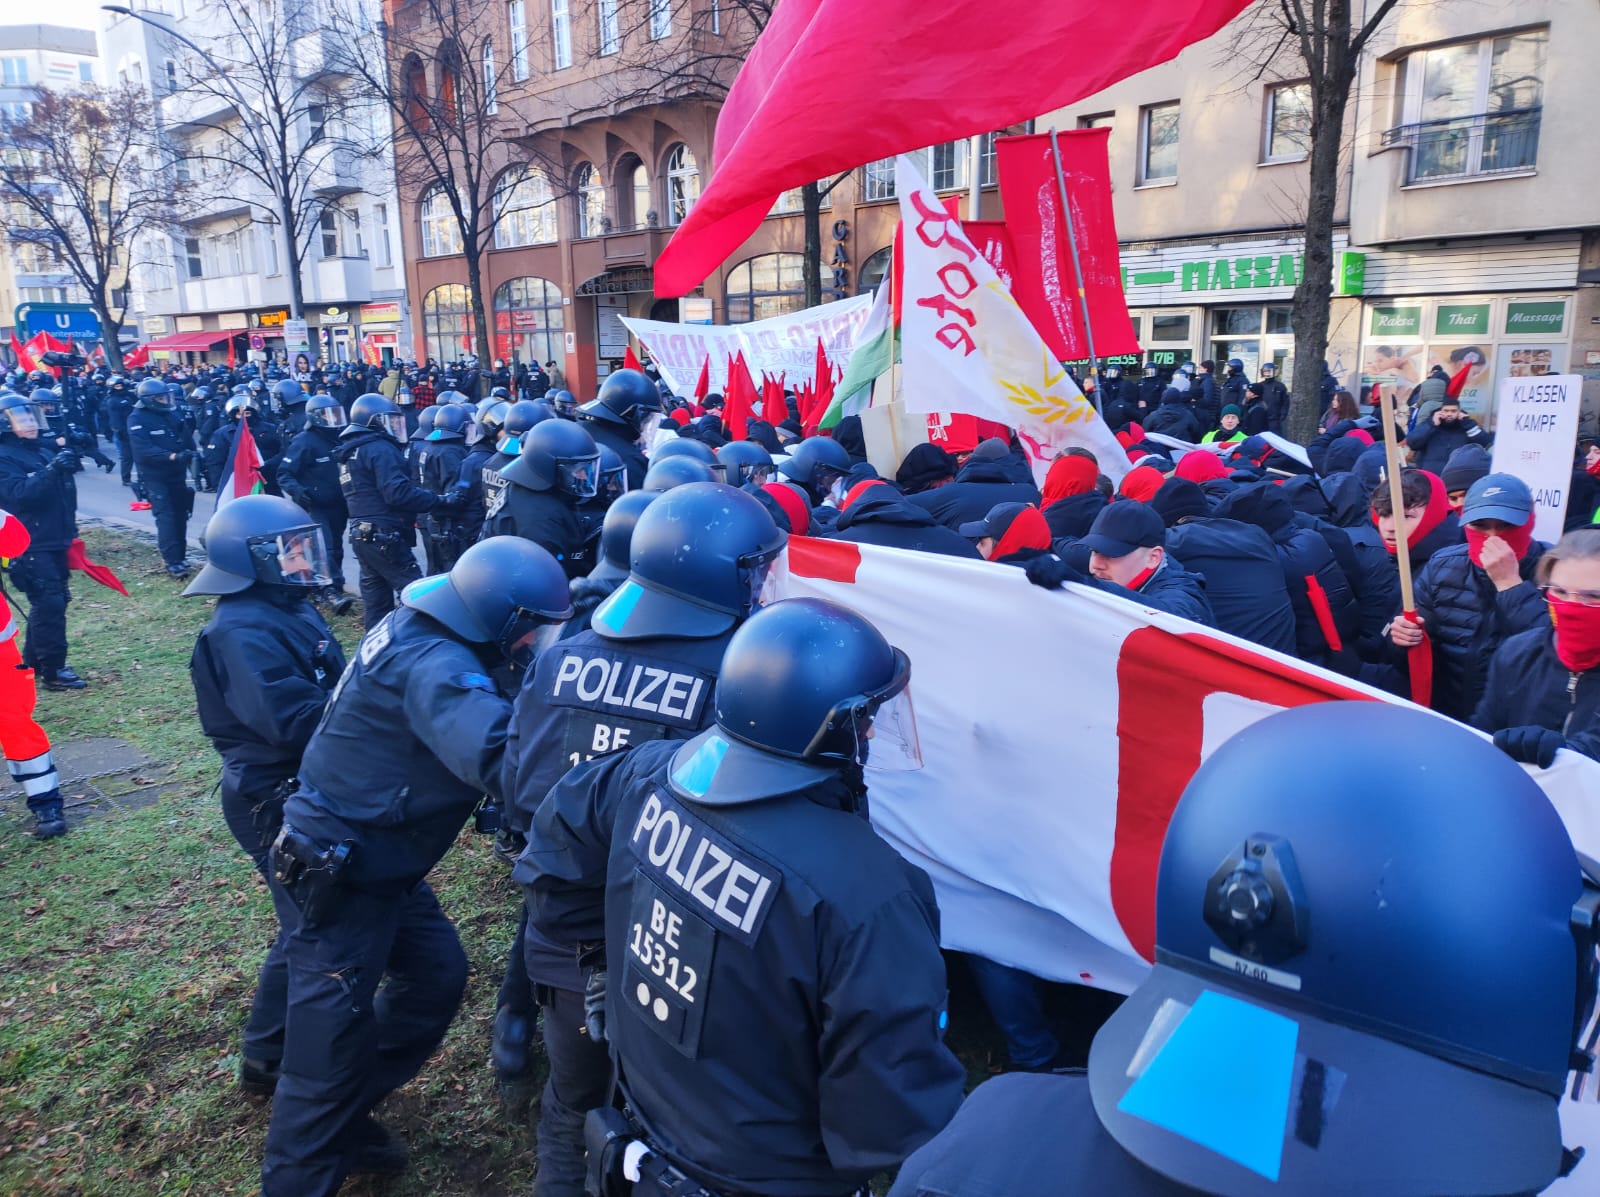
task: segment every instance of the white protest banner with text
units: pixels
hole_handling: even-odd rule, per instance
[[[872,305],[871,293],[830,302],[798,312],[738,325],[695,325],[622,317],[622,322],[648,350],[663,379],[678,396],[693,396],[702,365],[709,358],[710,392],[726,392],[728,358],[742,352],[758,387],[762,373],[785,377],[786,388],[814,381],[817,342],[820,337],[832,365],[845,367]]]
[[[1575,375],[1551,375],[1536,377],[1504,378],[1499,381],[1497,415],[1492,456],[1492,470],[1512,474],[1526,483],[1534,494],[1536,518],[1534,537],[1552,544],[1560,538],[1570,493],[1574,451],[1581,406],[1582,377]]]

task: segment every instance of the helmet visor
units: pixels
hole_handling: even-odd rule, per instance
[[[626,469],[625,465],[608,470],[602,471],[599,492],[608,503],[613,502],[628,490]]]
[[[584,500],[592,498],[597,494],[600,480],[600,459],[597,453],[594,457],[572,458],[561,458],[557,460],[557,488]]]
[[[398,442],[404,443],[408,440],[407,424],[403,413],[396,412],[392,413],[385,413],[377,417],[381,424],[382,430]]]
[[[881,705],[866,726],[865,758],[862,762],[865,768],[882,771],[901,772],[920,770],[923,765],[918,728],[910,684],[902,691]]]
[[[311,415],[311,422],[316,425],[332,429],[342,428],[348,426],[348,417],[342,405],[332,405],[315,409]]]
[[[643,446],[648,446],[653,443],[656,432],[661,425],[662,415],[658,409],[654,411],[636,411],[639,430],[638,443]]]
[[[553,622],[545,615],[518,607],[508,620],[506,630],[499,642],[508,661],[519,668],[528,669],[543,650],[559,640],[565,624],[564,620]]]
[[[480,442],[484,436],[483,429],[475,419],[469,419],[462,427],[463,438],[466,445],[471,446]]]
[[[48,430],[48,421],[40,408],[35,405],[29,404],[7,408],[3,414],[9,419],[11,431],[18,436],[27,439],[35,438],[42,431]]]
[[[740,594],[749,596],[741,614],[747,617],[759,606],[771,573],[771,565],[782,550],[781,544],[777,549],[758,555],[744,557],[739,560]]]
[[[759,486],[768,482],[772,475],[773,467],[766,463],[757,463],[738,467],[736,477],[736,485],[742,485],[751,484]]]
[[[269,584],[311,588],[321,588],[331,585],[332,578],[327,549],[321,526],[308,526],[273,535],[251,538],[248,542],[257,579]]]
[[[576,413],[576,400],[570,396],[562,396],[553,399],[552,403],[559,416],[571,419]]]

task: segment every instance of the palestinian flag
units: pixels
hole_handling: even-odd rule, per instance
[[[845,416],[858,414],[869,406],[874,381],[890,369],[893,360],[894,338],[889,292],[891,288],[887,284],[879,286],[866,321],[857,337],[842,378],[833,389],[831,401],[818,422],[820,429],[831,430]]]
[[[241,415],[239,431],[231,458],[218,485],[216,511],[236,498],[263,492],[262,458],[253,436],[248,418]]]

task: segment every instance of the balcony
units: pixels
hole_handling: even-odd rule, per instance
[[[1382,148],[1403,148],[1409,151],[1405,185],[1426,185],[1500,176],[1532,174],[1536,166],[1542,108],[1535,107],[1496,113],[1434,120],[1395,127],[1382,133]]]
[[[364,302],[372,296],[371,266],[367,256],[354,257],[324,257],[312,263],[305,297],[308,304],[322,304],[337,303],[341,305]]]
[[[628,230],[611,230],[600,237],[602,262],[606,269],[624,266],[652,266],[672,235],[673,228],[644,227]]]
[[[343,194],[362,190],[362,163],[359,156],[347,147],[330,145],[311,167],[309,175],[310,188],[320,195]]]

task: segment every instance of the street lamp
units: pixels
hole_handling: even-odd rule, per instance
[[[261,125],[244,94],[224,68],[205,50],[185,35],[145,14],[136,12],[126,5],[100,5],[103,11],[129,17],[151,26],[184,45],[194,52],[226,86],[237,102],[242,124],[248,131],[265,170],[271,160],[266,138]],[[297,261],[290,238],[287,221],[279,220],[285,270],[297,270]],[[300,320],[303,314],[301,306],[295,297],[295,286],[290,286],[290,303],[292,319]]]

